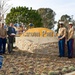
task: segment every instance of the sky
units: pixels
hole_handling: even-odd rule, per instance
[[[75,17],[75,0],[10,0],[9,2],[10,6],[12,3],[12,7],[21,6],[25,6],[30,8],[31,7],[33,8],[31,9],[36,9],[36,10],[40,8],[50,8],[56,13],[55,18],[56,22],[57,21],[59,20],[61,16],[66,14],[70,16],[74,15],[73,16],[73,20]]]
[[[49,8],[53,10],[56,14],[55,16],[55,20],[58,21],[59,20],[61,16],[66,14],[72,17],[72,15],[74,20],[75,18],[75,0],[11,0],[7,3],[13,6],[11,7],[23,6],[30,7],[28,8],[32,7],[32,9],[36,9],[36,10],[40,8]]]

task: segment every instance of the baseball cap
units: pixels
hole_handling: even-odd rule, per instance
[[[58,23],[63,25],[64,23],[65,22],[61,21]]]
[[[73,23],[71,22],[69,22],[69,25],[73,25]]]

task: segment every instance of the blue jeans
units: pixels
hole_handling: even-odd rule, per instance
[[[59,51],[59,55],[60,57],[64,57],[65,51],[65,38],[62,39],[58,41]],[[57,38],[63,37],[61,36]]]
[[[73,55],[73,47],[74,39],[69,39],[71,40],[67,41],[68,53],[68,57],[72,57]]]
[[[6,49],[6,38],[2,38],[2,43],[3,55],[5,53]]]
[[[2,38],[0,38],[0,53],[2,49]]]
[[[8,41],[8,51],[10,54],[13,50],[13,48],[14,38],[16,37],[12,36],[9,36],[8,39],[9,43]]]

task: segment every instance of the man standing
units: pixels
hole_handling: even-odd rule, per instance
[[[0,33],[0,41],[1,39],[0,46],[0,51],[2,49],[3,50],[3,54],[5,54],[6,44],[6,40],[7,32],[5,28],[4,30],[4,23],[1,24]]]
[[[73,38],[74,34],[73,23],[71,22],[69,22],[69,26],[68,33],[67,45],[68,49],[68,58],[72,58],[73,56],[73,49],[74,37]]]
[[[1,33],[0,31],[0,55],[1,53],[1,52],[2,48],[1,50],[2,44]],[[1,27],[1,22],[0,24],[0,29]]]
[[[8,51],[10,54],[13,50],[13,45],[15,37],[16,31],[14,27],[13,23],[10,23],[10,27],[9,25],[7,33],[8,35]]]
[[[61,21],[60,23],[59,21],[59,25],[58,36],[58,40],[59,52],[59,57],[64,57],[65,53],[65,41],[66,33],[66,29],[63,25],[65,24]]]

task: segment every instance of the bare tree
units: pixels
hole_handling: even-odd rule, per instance
[[[4,16],[10,7],[10,5],[8,5],[8,1],[10,0],[0,0],[0,22],[4,22]]]

